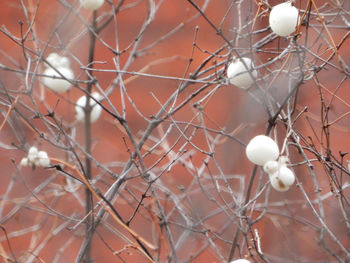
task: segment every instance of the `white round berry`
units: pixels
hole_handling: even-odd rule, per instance
[[[39,167],[40,165],[40,161],[37,157],[34,161],[34,162],[31,163],[36,167]]]
[[[238,260],[234,260],[229,263],[250,263],[250,261],[245,259],[236,259]]]
[[[278,176],[273,175],[275,174],[270,174],[269,177],[271,185],[274,189],[280,192],[284,192],[288,190],[289,190],[289,186],[284,185],[278,177]]]
[[[41,159],[39,164],[41,165],[39,166],[46,167],[50,166],[50,159],[48,158],[44,159]]]
[[[38,151],[37,147],[33,146],[31,147],[30,147],[28,151],[28,155],[35,155],[35,157],[38,153]]]
[[[29,162],[30,163],[34,163],[37,157],[37,155],[30,154],[29,153],[27,157]]]
[[[104,0],[80,0],[81,5],[85,8],[93,11],[96,10],[102,6],[104,2]]]
[[[280,36],[285,37],[289,35],[295,31],[298,21],[298,10],[296,7],[292,6],[290,2],[286,2],[277,5],[273,7],[270,13],[269,18],[269,23],[271,28],[273,32]]]
[[[46,59],[53,67],[58,67],[60,64],[60,56],[56,53],[51,53],[51,55],[50,53]]]
[[[22,166],[28,166],[29,165],[29,161],[27,157],[26,157],[22,158],[22,159],[20,163],[20,166],[24,167]]]
[[[289,190],[289,186],[284,185],[278,177],[279,176],[277,176],[270,174],[270,182],[272,187],[279,192],[285,192]]]
[[[285,166],[281,166],[275,173],[270,175],[270,180],[272,187],[278,191],[285,192],[283,191],[287,191],[294,182],[295,180],[295,176],[293,172],[288,168]]]
[[[85,118],[85,113],[83,108],[86,106],[86,96],[84,95],[78,99],[76,103],[75,109],[76,111],[76,117],[77,121],[82,122],[84,122]],[[89,101],[90,107],[91,105],[90,120],[91,122],[95,122],[100,116],[102,112],[102,107],[96,103],[93,99],[90,98]],[[94,92],[90,95],[97,100],[101,100],[102,96],[98,93]]]
[[[285,166],[281,166],[279,170],[276,173],[277,175],[284,185],[289,186],[293,185],[293,184],[295,181],[295,176],[292,170],[288,168]]]
[[[28,156],[27,157],[29,162],[32,162],[30,163],[34,162],[37,157],[38,153],[38,151],[37,147],[33,146],[31,147],[30,148],[28,152]]]
[[[268,161],[264,164],[263,168],[266,173],[270,174],[274,173],[278,170],[279,164],[277,161],[270,161],[272,160]]]
[[[47,77],[43,77],[43,81],[46,86],[52,90],[58,93],[62,93],[70,89],[71,83],[65,79],[62,78],[61,75],[52,68],[47,68],[43,73],[43,74],[49,76]],[[62,67],[56,67],[56,68],[65,78],[69,79],[73,79],[74,75],[71,69],[70,68]]]
[[[60,57],[59,62],[60,67],[67,68],[71,67],[70,66],[70,60],[66,57]]]
[[[231,84],[232,84],[240,88],[244,87],[248,87],[254,83],[254,79],[252,79],[257,77],[257,72],[254,68],[254,65],[251,59],[246,57],[244,57],[240,59],[237,59],[228,66],[227,71],[227,76]]]
[[[248,144],[246,148],[246,154],[249,160],[255,164],[259,165],[263,165],[268,161],[274,161],[278,158],[279,154],[279,150],[278,146],[275,141],[270,138],[270,137],[263,135],[258,135],[253,138]]]
[[[50,160],[48,156],[47,152],[43,151],[39,151],[37,157],[38,162],[36,164],[37,166],[48,167],[50,164]]]

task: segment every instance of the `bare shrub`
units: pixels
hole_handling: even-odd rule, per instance
[[[225,0],[108,0],[97,11],[85,10],[77,0],[40,1],[36,0],[3,1],[1,5],[0,75],[1,113],[1,157],[2,177],[0,214],[1,230],[0,254],[4,262],[227,262],[243,257],[253,262],[350,262],[350,222],[348,149],[350,145],[349,132],[349,45],[350,7],[348,1],[295,1],[301,23],[289,37],[280,37],[271,31],[268,22],[269,11],[279,1]],[[272,188],[268,176],[261,167],[250,163],[245,154],[245,148],[250,139],[259,134],[268,135],[277,142],[281,154],[296,176],[296,182],[287,192],[279,192]],[[252,85],[240,88],[230,84],[226,72],[230,62],[243,57],[251,58],[255,71],[251,70]],[[28,155],[28,150],[34,146],[40,154]],[[46,158],[45,151],[50,159],[50,165],[39,160]],[[85,96],[77,107],[75,102]],[[76,118],[76,106],[81,117]]]

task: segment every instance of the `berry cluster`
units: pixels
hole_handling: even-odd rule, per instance
[[[50,160],[48,156],[47,152],[43,151],[38,151],[38,148],[34,146],[32,146],[29,150],[27,155],[28,156],[21,159],[20,165],[23,167],[27,166],[38,167],[48,167],[50,164]]]
[[[70,60],[66,57],[62,57],[56,53],[51,53],[46,60],[53,67],[48,67],[43,74],[46,75],[43,79],[44,84],[50,89],[58,93],[62,93],[67,91],[70,89],[71,83],[66,79],[74,79],[74,74],[70,67]],[[96,100],[101,100],[102,96],[97,92],[93,92],[91,95],[95,100],[91,99],[90,98],[89,102],[91,109],[90,118],[91,122],[95,122],[100,116],[102,111],[102,107],[96,103],[95,99]],[[75,109],[76,111],[76,117],[77,121],[82,122],[85,120],[85,112],[83,108],[86,107],[87,100],[85,94],[77,100]],[[64,76],[64,78],[61,77]]]
[[[249,160],[255,164],[262,166],[265,172],[269,175],[269,179],[272,187],[276,190],[282,192],[289,190],[290,186],[295,182],[295,176],[292,170],[287,167],[288,158],[286,156],[282,156],[278,158],[280,154],[278,146],[274,140],[267,136],[263,135],[258,135],[253,138],[248,144],[246,148],[246,154]]]
[[[74,78],[74,74],[70,67],[70,60],[66,57],[62,57],[56,53],[51,53],[46,59],[49,64],[43,74],[46,75],[43,79],[44,84],[50,89],[58,93],[62,93],[67,91],[70,89],[71,83],[67,80],[71,80]]]

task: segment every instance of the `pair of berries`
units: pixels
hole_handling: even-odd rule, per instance
[[[270,13],[269,20],[270,27],[274,33],[280,36],[285,37],[293,33],[296,29],[298,22],[298,18],[299,14],[298,9],[291,5],[291,2],[286,2],[277,5],[273,7]],[[240,88],[248,87],[254,83],[254,80],[257,76],[257,72],[254,68],[254,65],[251,59],[246,57],[241,57],[243,58],[238,58],[229,65],[227,69],[227,77],[232,85],[234,85]]]

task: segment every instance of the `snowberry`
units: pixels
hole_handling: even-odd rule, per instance
[[[282,192],[287,191],[294,182],[295,181],[295,177],[294,173],[290,169],[285,166],[281,166],[277,171],[269,176],[272,187],[276,190]]]
[[[33,146],[31,147],[30,147],[28,151],[28,155],[35,155],[36,156],[38,152],[38,151],[37,147]]]
[[[275,173],[278,169],[279,165],[280,164],[276,161],[269,160],[271,161],[268,161],[264,164],[263,168],[266,173],[270,174]]]
[[[28,166],[29,165],[29,161],[27,157],[26,157],[22,158],[22,159],[20,163],[20,166]]]
[[[49,54],[46,60],[48,61],[53,68],[47,66],[47,68],[43,73],[47,77],[43,77],[43,81],[46,86],[52,90],[58,93],[61,93],[66,91],[70,88],[71,84],[70,82],[65,79],[73,79],[74,77],[73,71],[70,68],[70,63],[68,58],[59,56],[57,53],[52,53],[50,54]]]
[[[292,6],[290,2],[286,2],[277,5],[273,7],[270,13],[269,18],[269,23],[271,28],[273,32],[280,36],[285,37],[289,35],[295,31],[296,29],[298,18],[298,9],[293,6]]]
[[[69,68],[70,66],[70,62],[68,58],[66,57],[60,57],[59,60],[59,65],[60,67]]]
[[[28,161],[30,162],[34,162],[37,157],[38,151],[38,149],[34,146],[33,146],[29,149],[28,154]]]
[[[46,60],[54,67],[64,67],[69,68],[70,64],[69,58],[58,55],[60,54],[55,53],[51,53],[47,56]]]
[[[250,263],[250,261],[245,259],[236,259],[238,260],[234,260],[229,263]]]
[[[274,161],[278,158],[279,154],[279,150],[278,146],[274,140],[267,136],[263,135],[258,135],[253,138],[248,144],[246,148],[246,154],[249,160],[255,164],[259,165],[263,165],[268,161]]]
[[[48,167],[50,164],[50,160],[48,156],[47,152],[43,151],[39,151],[37,157],[37,162],[34,164],[37,166]]]
[[[285,185],[282,183],[281,182],[278,178],[279,177],[276,177],[270,174],[269,178],[270,180],[271,186],[276,190],[280,192],[284,192],[289,190],[289,187]]]
[[[281,166],[280,169],[274,174],[278,174],[277,175],[284,185],[291,186],[295,181],[295,176],[292,170],[288,168],[285,166]]]
[[[104,2],[104,0],[80,0],[81,5],[85,8],[93,11],[96,10],[102,6]]]
[[[254,83],[254,79],[252,79],[257,77],[257,72],[254,68],[254,65],[251,59],[246,57],[244,57],[240,59],[237,59],[228,66],[227,71],[227,76],[231,84],[232,84],[240,88],[245,87],[247,87]]]
[[[84,122],[85,118],[85,113],[83,108],[86,106],[86,96],[84,95],[77,100],[75,108],[76,112],[76,117],[77,121],[82,122]],[[89,101],[90,107],[91,105],[90,120],[91,122],[95,122],[100,116],[102,111],[102,107],[96,103],[93,99],[90,98]],[[97,100],[100,100],[102,97],[99,93],[95,92],[94,92],[90,95]]]
[[[60,56],[56,53],[51,53],[51,55],[50,53],[46,59],[52,66],[56,67],[60,66]]]
[[[62,67],[56,67],[56,70],[60,72],[61,74],[61,75],[57,72],[52,68],[48,68],[42,73],[48,77],[43,77],[44,84],[49,88],[54,91],[58,93],[62,93],[70,89],[71,84],[70,82],[66,80],[67,79],[72,79],[74,78],[74,74],[70,68]],[[65,80],[60,76],[62,75],[66,78]]]
[[[48,156],[47,152],[43,151],[38,151],[37,147],[33,146],[28,150],[28,154],[27,157],[22,158],[20,164],[23,168],[23,166],[28,166],[30,165],[40,167],[38,166],[47,167],[50,165],[50,160]]]

